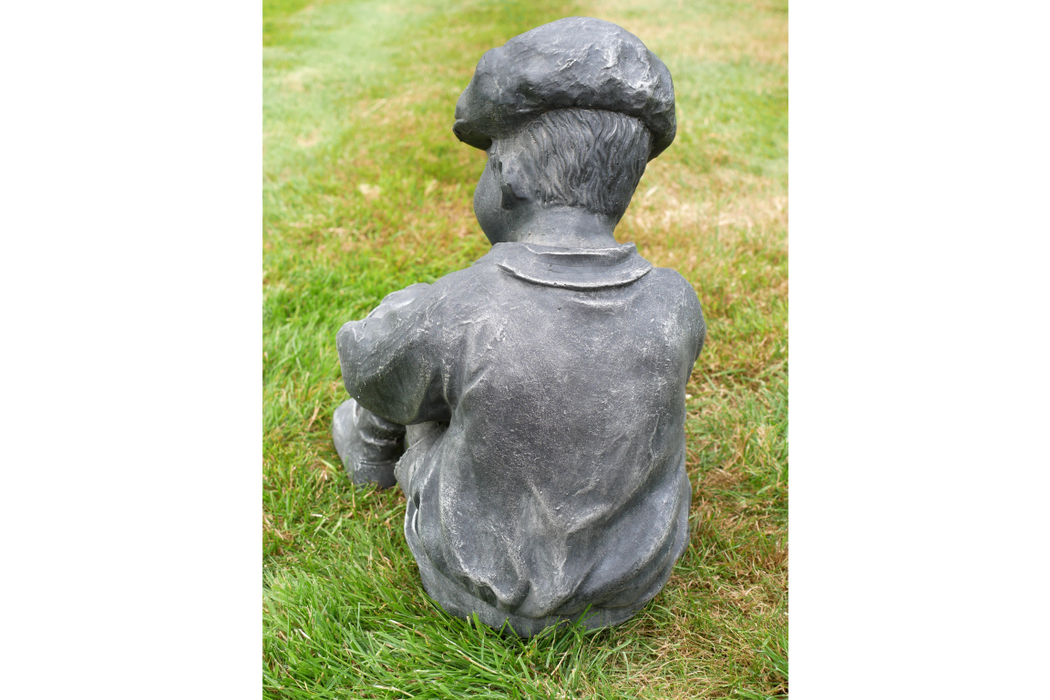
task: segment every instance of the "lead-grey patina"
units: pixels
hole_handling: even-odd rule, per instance
[[[476,216],[494,248],[467,269],[390,294],[365,320],[345,324],[336,336],[344,383],[352,397],[335,411],[332,437],[355,483],[399,484],[408,498],[405,533],[426,589],[448,612],[530,636],[551,625],[583,617],[588,628],[624,622],[660,591],[688,541],[689,482],[685,470],[685,386],[704,341],[705,325],[695,290],[674,270],[652,267],[631,244],[617,245],[613,234],[647,161],[668,146],[675,135],[674,98],[668,70],[636,37],[613,24],[589,18],[570,18],[536,28],[485,54],[456,109],[455,135],[490,154],[475,196]]]

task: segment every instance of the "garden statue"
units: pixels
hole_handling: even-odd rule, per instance
[[[351,397],[334,412],[332,438],[354,483],[399,484],[407,496],[405,534],[427,592],[454,616],[477,617],[489,626],[529,637],[549,626],[580,619],[587,628],[615,625],[629,618],[660,591],[687,544],[691,488],[685,469],[685,389],[706,334],[697,293],[675,270],[654,267],[630,244],[618,245],[613,234],[648,163],[672,143],[676,128],[673,87],[667,67],[630,32],[602,20],[572,17],[541,26],[485,53],[456,107],[455,136],[489,155],[474,195],[475,216],[493,248],[469,268],[391,294],[363,320],[346,323],[337,334],[337,345],[345,386]]]

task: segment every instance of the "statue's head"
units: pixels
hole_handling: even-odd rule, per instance
[[[472,80],[457,103],[454,133],[465,143],[487,151],[489,160],[475,194],[475,211],[485,233],[496,243],[506,221],[531,208],[577,207],[610,220],[613,225],[623,216],[648,161],[657,156],[673,141],[676,129],[673,88],[667,67],[633,35],[614,24],[593,18],[566,18],[531,30],[483,54]]]

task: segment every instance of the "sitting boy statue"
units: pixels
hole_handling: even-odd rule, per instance
[[[455,135],[489,155],[474,196],[475,217],[494,247],[473,265],[430,284],[414,284],[389,296],[363,320],[344,324],[336,341],[348,400],[335,411],[332,437],[354,483],[399,484],[407,496],[405,534],[427,591],[448,612],[529,637],[550,626],[581,618],[587,628],[615,625],[629,618],[660,591],[687,544],[691,487],[685,471],[685,389],[706,333],[696,292],[676,271],[654,267],[630,244],[618,245],[613,234],[648,163],[672,142],[676,128],[673,87],[667,68],[633,35],[613,24],[590,18],[567,18],[537,28],[485,53],[456,107]]]

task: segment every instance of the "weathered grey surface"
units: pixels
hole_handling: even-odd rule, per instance
[[[466,143],[487,151],[493,138],[505,137],[534,117],[551,109],[572,108],[609,110],[638,118],[655,137],[649,159],[655,158],[673,141],[676,131],[673,84],[667,68],[637,37],[614,24],[593,18],[571,17],[544,25],[512,39],[503,46],[487,51],[479,62],[472,80],[457,103],[454,133]]]
[[[336,337],[343,377],[352,399],[336,410],[332,430],[337,449],[355,482],[398,483],[408,497],[405,533],[428,593],[454,616],[477,614],[484,623],[528,636],[589,611],[585,624],[591,628],[623,622],[660,591],[688,540],[689,482],[685,472],[685,385],[704,342],[705,326],[695,291],[676,271],[652,267],[630,244],[618,245],[612,233],[653,149],[665,147],[666,120],[627,112],[631,119],[651,118],[657,126],[641,128],[603,113],[625,106],[670,104],[670,135],[673,139],[673,96],[666,70],[633,36],[608,23],[571,17],[517,37],[506,61],[484,58],[460,103],[478,104],[457,114],[457,134],[489,137],[489,160],[475,193],[475,213],[494,248],[470,268],[390,294],[365,320],[345,324]],[[575,163],[551,163],[551,173],[537,175],[533,164],[550,162],[528,151],[537,138],[519,138],[525,130],[552,137]],[[478,97],[489,76],[520,69],[529,78],[506,83],[524,91],[520,106],[503,92]],[[659,77],[634,93],[602,87],[642,74]],[[583,76],[562,90],[521,87],[565,80],[565,66]],[[584,111],[569,97],[598,85]],[[532,116],[537,104],[572,114]],[[617,140],[622,133],[631,145],[621,164]],[[397,462],[403,426],[407,426],[407,450]],[[530,116],[518,127],[510,126],[517,109]],[[513,106],[486,111],[485,104],[502,100]],[[624,180],[604,190],[599,187],[608,178]],[[492,131],[491,113],[503,114]]]

